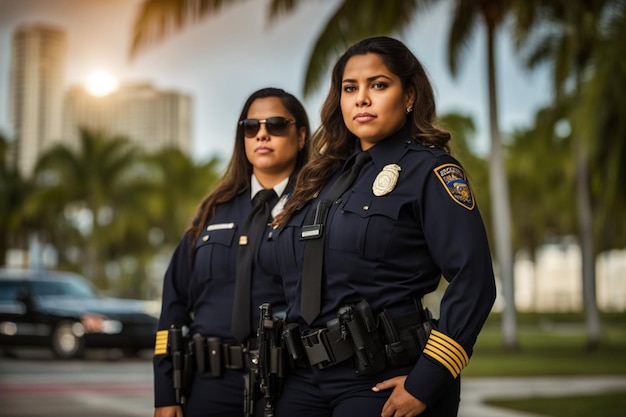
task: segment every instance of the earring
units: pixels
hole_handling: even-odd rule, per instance
[[[406,113],[409,114],[411,113],[413,109],[412,105],[406,108]]]

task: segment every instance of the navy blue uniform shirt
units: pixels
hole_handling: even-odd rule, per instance
[[[325,249],[321,312],[311,327],[323,327],[328,320],[335,318],[339,307],[366,299],[376,312],[385,308],[403,314],[403,308],[411,306],[407,301],[416,296],[420,297],[435,290],[443,276],[449,283],[441,302],[438,329],[432,332],[425,353],[421,355],[405,383],[405,388],[423,402],[432,403],[466,365],[479,332],[491,309],[495,298],[495,285],[490,251],[483,223],[463,170],[458,161],[443,150],[417,143],[404,129],[367,150],[373,157],[362,169],[354,183],[332,206],[324,229]],[[282,275],[288,304],[287,320],[301,324],[304,330],[308,327],[300,315],[300,284],[305,241],[301,239],[302,226],[339,174],[338,170],[316,199],[294,214],[284,226],[274,232],[274,242],[263,250],[262,264],[268,271],[273,268]],[[386,169],[397,173],[397,183],[390,187],[394,174],[379,174]],[[375,181],[383,186],[380,195],[375,195],[372,188]]]
[[[252,209],[251,192],[243,192],[232,201],[218,206],[214,218],[205,226],[197,241],[193,243],[194,263],[190,262],[190,243],[186,235],[182,238],[172,257],[164,278],[161,315],[159,322],[159,330],[169,329],[171,325],[188,326],[190,335],[199,333],[205,336],[220,337],[223,343],[237,344],[231,333],[231,321],[235,279],[238,243],[243,223]],[[259,305],[269,301],[278,312],[285,309],[283,288],[280,276],[266,274],[254,264],[251,296],[252,330],[256,329],[259,318]],[[154,356],[155,394],[155,407],[175,404],[175,400],[171,374],[173,364],[168,354],[158,354]],[[241,394],[243,402],[243,380]]]

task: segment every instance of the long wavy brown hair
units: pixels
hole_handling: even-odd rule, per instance
[[[412,52],[398,39],[382,36],[363,39],[349,47],[336,63],[332,71],[330,89],[321,111],[321,126],[314,134],[311,140],[311,159],[302,169],[297,178],[295,191],[282,212],[275,220],[275,224],[282,225],[297,210],[301,208],[318,194],[342,161],[346,159],[354,150],[356,138],[345,125],[340,105],[343,74],[347,63],[354,55],[377,54],[389,70],[400,78],[405,93],[413,89],[416,98],[413,107],[413,111],[407,114],[411,137],[422,143],[435,146],[449,152],[448,143],[450,139],[450,133],[437,128],[433,124],[436,118],[436,109],[433,89],[424,68]]]
[[[250,184],[253,166],[246,158],[244,140],[244,128],[238,124],[236,132],[234,147],[232,154],[224,175],[216,186],[201,202],[198,208],[190,226],[186,232],[187,237],[192,243],[198,238],[205,224],[214,217],[217,206],[230,201],[241,193],[250,189]],[[280,99],[284,107],[295,117],[297,130],[303,127],[306,129],[305,144],[302,150],[298,152],[296,170],[301,167],[307,162],[309,155],[310,129],[308,117],[304,107],[295,96],[279,88],[263,88],[251,94],[246,101],[242,109],[238,120],[245,119],[251,106],[255,100],[265,98],[276,97]]]

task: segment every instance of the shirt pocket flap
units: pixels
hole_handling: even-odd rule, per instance
[[[196,249],[211,244],[218,244],[224,246],[232,246],[236,231],[236,226],[233,222],[228,224],[224,224],[224,227],[215,227],[216,225],[211,225],[204,229],[203,233],[199,237],[196,243]]]
[[[352,193],[341,207],[343,211],[354,213],[364,218],[366,218],[377,215],[381,215],[394,220],[398,219],[399,213],[404,199],[400,197],[390,196],[377,197],[369,193]]]

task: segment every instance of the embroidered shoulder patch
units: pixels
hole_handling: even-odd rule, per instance
[[[433,170],[453,200],[470,211],[475,207],[475,201],[465,174],[462,168],[455,164],[448,163],[438,166]]]

